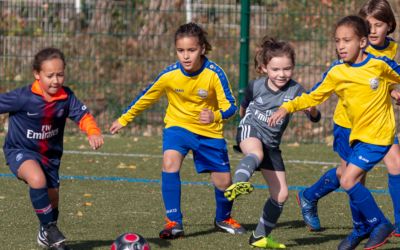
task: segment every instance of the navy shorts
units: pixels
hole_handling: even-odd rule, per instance
[[[191,132],[183,128],[174,126],[174,127],[165,128],[163,131],[163,153],[167,150],[175,150],[179,152],[184,156],[186,156],[190,149],[193,153],[193,157],[197,173],[212,172],[230,172],[230,166],[227,148],[225,139],[219,138],[212,138],[199,135]]]
[[[48,188],[57,188],[60,186],[59,177],[59,172],[60,160],[55,159],[51,160],[51,158],[45,165],[43,162],[43,157],[39,153],[27,150],[21,149],[3,149],[7,164],[14,175],[18,178],[18,171],[23,162],[27,160],[33,160],[39,163],[45,175]]]

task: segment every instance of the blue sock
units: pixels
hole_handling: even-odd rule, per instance
[[[340,186],[340,182],[336,174],[336,168],[335,168],[328,170],[315,184],[310,187],[306,189],[305,189],[303,194],[304,196],[307,200],[312,202],[317,201],[331,192],[339,188]]]
[[[29,191],[31,201],[36,214],[38,217],[41,225],[46,225],[53,221],[53,212],[52,208],[48,194],[48,189],[46,188],[42,188],[38,189],[30,188]]]
[[[354,229],[356,229],[360,234],[367,233],[369,228],[369,226],[367,223],[365,218],[354,203],[350,200],[350,207],[352,215],[352,220]]]
[[[214,187],[215,191],[216,209],[216,218],[215,218],[217,222],[225,220],[231,217],[231,212],[233,204],[233,202],[228,200],[227,199],[224,195],[224,191],[222,191]]]
[[[378,206],[369,190],[360,183],[358,183],[348,190],[346,190],[350,198],[350,202],[359,210],[366,219],[366,223],[371,227],[373,227],[381,223],[388,223],[388,221]]]
[[[394,211],[394,215],[395,223],[398,224],[400,223],[400,174],[398,175],[394,175],[388,174],[388,184],[389,190],[392,200]]]
[[[162,183],[161,187],[162,191],[162,195],[166,211],[166,215],[169,220],[178,222],[178,223],[182,224],[182,220],[181,205],[180,203],[181,199],[181,183],[180,176],[179,172],[170,173],[162,172]]]

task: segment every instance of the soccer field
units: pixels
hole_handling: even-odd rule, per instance
[[[84,137],[65,137],[65,151],[61,167],[61,191],[59,227],[65,234],[72,249],[109,249],[112,242],[119,234],[131,231],[138,233],[145,237],[153,249],[249,249],[248,238],[251,232],[256,226],[265,200],[268,196],[268,189],[259,172],[252,179],[256,189],[252,194],[238,198],[234,205],[233,217],[239,221],[248,230],[248,234],[237,236],[214,231],[213,223],[214,213],[214,190],[209,184],[209,174],[200,175],[195,172],[190,158],[186,159],[181,172],[182,186],[182,207],[186,237],[173,241],[160,240],[157,236],[163,225],[164,212],[160,189],[161,153],[161,137],[135,137],[125,136],[106,137],[104,148],[95,152],[90,149]],[[351,230],[351,223],[346,194],[340,191],[332,194],[320,201],[319,212],[324,231],[317,233],[308,232],[302,221],[295,197],[297,191],[312,183],[325,171],[334,165],[337,159],[330,146],[319,144],[306,145],[283,145],[282,150],[286,164],[290,195],[276,229],[271,234],[278,241],[284,243],[291,249],[336,249],[338,244]],[[40,249],[36,243],[38,223],[29,202],[27,186],[14,178],[5,163],[2,153],[0,159],[0,223],[1,227],[0,240],[0,249]],[[387,190],[387,173],[385,167],[379,166],[373,169],[369,175],[367,183],[378,203],[389,218],[393,221],[393,211],[390,197]],[[388,244],[379,249],[399,249],[400,238],[391,238]],[[232,169],[241,156],[230,150]],[[230,149],[234,142],[229,141]]]

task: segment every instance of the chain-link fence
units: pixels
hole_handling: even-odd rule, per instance
[[[168,65],[176,61],[173,34],[179,25],[192,20],[202,25],[208,32],[213,51],[209,55],[210,59],[218,63],[226,72],[237,96],[239,83],[240,12],[241,4],[239,0],[125,0],[106,0],[102,1],[88,0],[9,0],[0,2],[0,92],[5,92],[19,86],[28,84],[32,81],[31,62],[34,54],[43,47],[52,46],[62,49],[67,58],[67,85],[72,88],[79,98],[84,101],[94,114],[102,129],[106,130],[112,122],[139,92],[148,84]],[[297,55],[295,79],[307,89],[320,80],[321,75],[335,57],[334,44],[332,40],[332,28],[336,20],[342,16],[356,13],[363,0],[252,0],[251,4],[249,73],[251,78],[257,77],[253,67],[254,47],[265,34],[292,42],[295,47]],[[322,123],[312,124],[301,114],[296,114],[285,136],[285,141],[320,142],[330,138],[332,126],[332,116],[336,100],[333,99],[320,106],[323,114]],[[166,100],[162,99],[158,103],[138,117],[129,127],[129,133],[136,133],[148,135],[161,133]],[[235,133],[236,118],[227,124],[226,135],[231,138]],[[397,14],[400,4],[395,1],[390,1]],[[7,116],[1,115],[0,120],[1,124],[5,123]],[[77,127],[69,126],[67,131],[75,131]]]

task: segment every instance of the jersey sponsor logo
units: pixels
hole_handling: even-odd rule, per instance
[[[30,116],[36,116],[40,114],[38,113],[30,113],[28,110],[27,115]]]
[[[378,77],[370,79],[369,80],[370,86],[372,90],[376,90],[379,86],[379,82],[380,82]]]
[[[18,162],[19,161],[23,158],[23,153],[18,153],[16,157],[16,161]]]
[[[59,131],[59,128],[52,129],[52,125],[42,125],[42,127],[41,132],[36,132],[30,129],[27,130],[26,138],[30,139],[43,140],[48,139],[57,135],[58,135]]]
[[[255,117],[259,120],[263,122],[265,122],[267,123],[270,117],[274,112],[275,111],[269,110],[265,111],[265,113],[262,112],[258,110],[257,109],[254,113]],[[284,120],[285,119],[281,119],[281,120],[277,122],[277,125],[282,125]]]
[[[203,99],[207,98],[208,94],[208,91],[203,89],[199,89],[198,92],[198,96],[202,98]]]
[[[185,91],[182,89],[174,89],[174,91],[179,93],[183,93]]]

